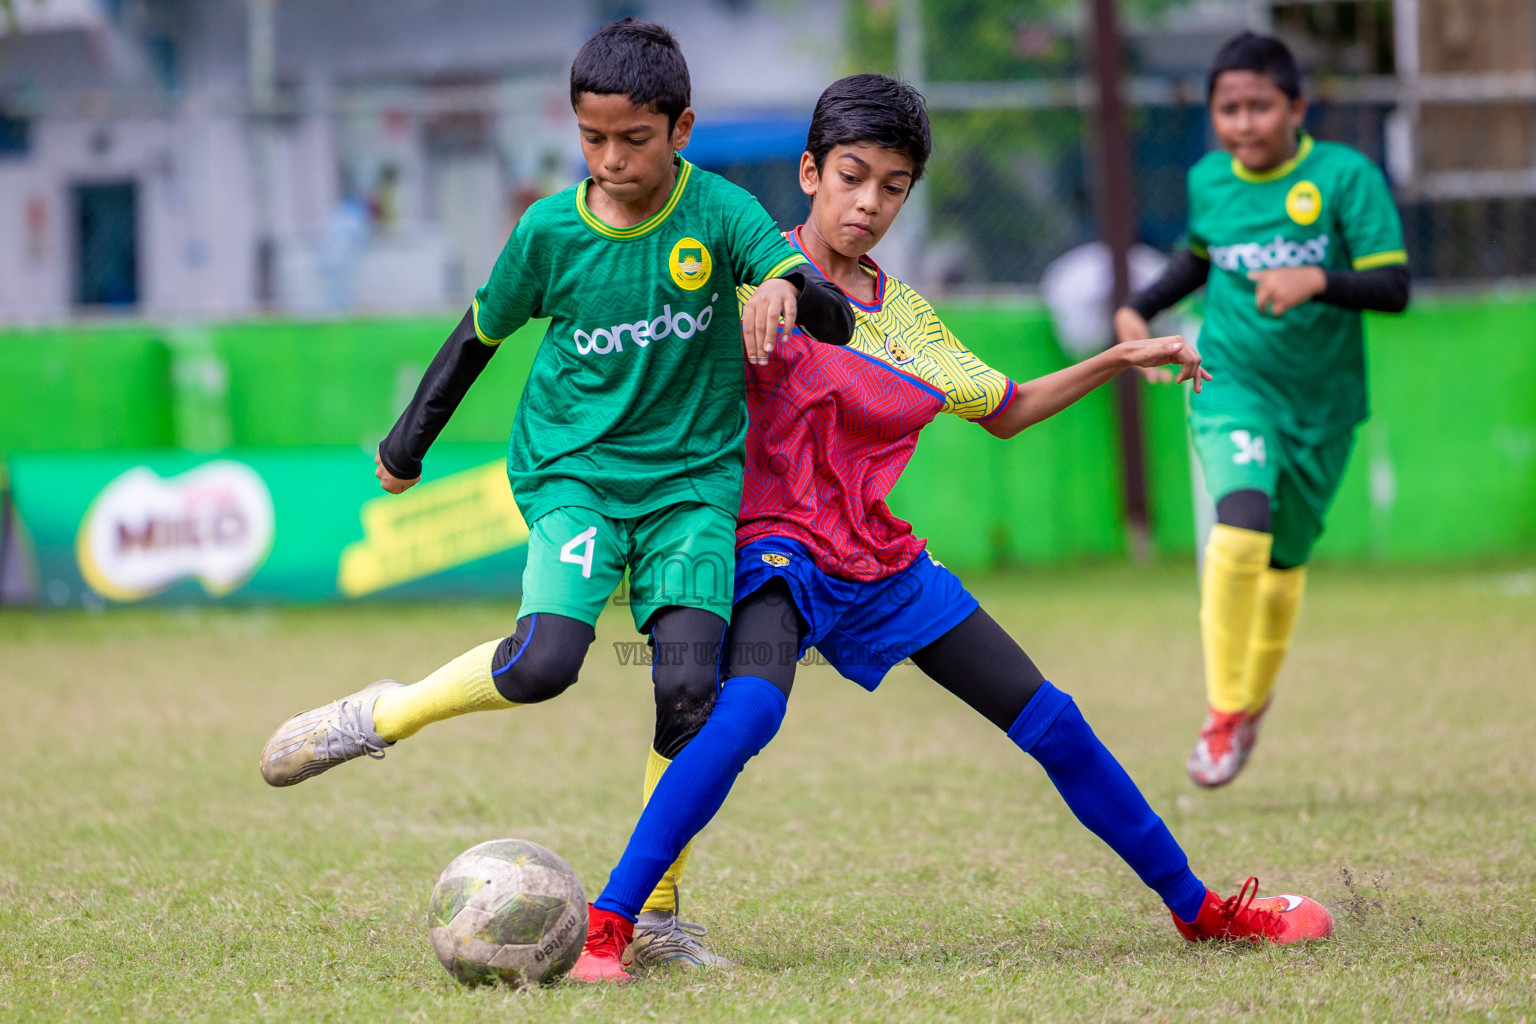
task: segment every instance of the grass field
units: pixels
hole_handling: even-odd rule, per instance
[[[693,857],[684,907],[741,966],[727,974],[656,973],[623,991],[560,987],[529,993],[459,990],[432,957],[422,918],[435,875],[459,851],[483,839],[520,835],[556,848],[597,892],[633,824],[652,711],[644,670],[619,665],[610,644],[633,639],[620,615],[607,617],[582,682],[558,702],[442,723],[403,743],[382,762],[355,763],[289,791],[268,790],[255,769],[261,742],[284,717],[384,674],[414,679],[450,656],[510,629],[513,605],[43,615],[5,611],[0,627],[0,1020],[557,1021],[1385,1020],[1536,1019],[1536,571],[1315,571],[1298,643],[1254,763],[1229,790],[1201,794],[1185,781],[1181,765],[1202,711],[1192,574],[1183,568],[1018,574],[973,581],[978,595],[1082,708],[1183,842],[1199,875],[1225,894],[1256,873],[1266,890],[1312,893],[1335,911],[1335,938],[1299,949],[1191,947],[1176,936],[1156,898],[1065,810],[1039,768],[987,724],[906,666],[872,696],[819,667],[803,671],[781,737],[751,765]]]

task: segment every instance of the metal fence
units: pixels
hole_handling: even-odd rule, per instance
[[[1293,47],[1308,73],[1308,129],[1316,136],[1354,146],[1385,168],[1394,187],[1416,279],[1449,283],[1536,277],[1536,77],[1529,51],[1481,56],[1476,38],[1465,44],[1460,68],[1424,56],[1420,32],[1441,30],[1436,12],[1453,0],[1286,0],[1205,5],[1197,18],[1149,0],[1122,0],[1131,22],[1123,84],[1134,156],[1135,208],[1140,240],[1165,251],[1178,246],[1186,219],[1185,173],[1214,145],[1204,103],[1204,69],[1221,41],[1247,26],[1277,33]],[[849,58],[856,67],[893,70],[918,83],[930,100],[936,147],[931,173],[924,273],[932,284],[964,290],[1033,285],[1054,256],[1097,235],[1094,207],[1093,83],[1087,79],[1089,35],[1081,13],[1048,3],[1004,3],[985,0],[850,0]],[[1531,34],[1531,0],[1494,0],[1507,8],[1511,32]]]
[[[252,73],[265,86],[199,93],[170,74],[135,91],[71,92],[44,74],[59,64],[40,46],[36,81],[0,88],[0,324],[55,320],[103,309],[191,318],[440,308],[460,303],[482,277],[520,211],[581,173],[575,135],[559,71],[459,81],[361,80],[320,88]],[[1470,283],[1536,278],[1536,77],[1529,46],[1478,57],[1491,29],[1448,23],[1442,0],[1214,0],[1188,7],[1162,0],[1120,0],[1128,28],[1123,85],[1132,144],[1135,217],[1141,241],[1168,252],[1180,243],[1186,220],[1185,172],[1212,146],[1204,100],[1204,68],[1221,41],[1246,24],[1287,37],[1311,70],[1309,126],[1316,136],[1354,145],[1386,168],[1397,194],[1414,274],[1419,281]],[[841,65],[826,67],[827,80],[849,70],[887,70],[912,79],[929,99],[936,145],[929,176],[882,253],[906,246],[902,273],[935,293],[1032,290],[1051,259],[1097,236],[1092,86],[1085,15],[1063,0],[821,0],[844,23]],[[810,103],[767,95],[769,146],[742,114],[732,139],[717,137],[708,164],[754,191],[786,227],[804,215],[794,169]],[[1531,33],[1533,0],[1484,0],[1502,6],[1512,34]],[[1459,33],[1469,41],[1450,58],[1411,41]]]

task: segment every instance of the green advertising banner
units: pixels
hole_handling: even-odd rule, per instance
[[[513,595],[519,590],[528,534],[507,482],[502,444],[465,444],[434,447],[421,483],[401,496],[389,495],[378,488],[371,455],[355,446],[234,449],[208,456],[173,450],[13,453],[7,460],[12,499],[35,558],[39,602],[46,606],[215,601],[254,602],[339,600],[444,595]]]

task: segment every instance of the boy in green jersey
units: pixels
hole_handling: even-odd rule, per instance
[[[800,328],[826,343],[847,344],[854,317],[839,293],[796,251],[749,193],[679,158],[693,126],[688,68],[671,34],[659,25],[625,19],[600,29],[584,44],[571,69],[571,95],[590,178],[531,207],[517,223],[488,280],[433,362],[412,401],[377,451],[377,475],[386,490],[398,494],[420,480],[423,456],[498,345],[531,318],[551,318],[513,420],[507,473],[530,534],[519,617],[513,635],[481,644],[410,687],[386,680],[284,723],[266,744],[260,769],[272,786],[292,785],[357,756],[382,757],[385,749],[429,723],[464,713],[545,701],[575,682],[601,610],[628,570],[633,623],[655,644],[656,733],[645,778],[646,799],[672,759],[706,722],[718,688],[716,656],[732,604],[735,516],[741,501],[746,420],[743,361],[767,362],[777,331]],[[647,907],[656,957],[700,964],[713,958],[676,920],[676,880],[687,860],[685,850]],[[760,286],[739,314],[735,292],[742,283]]]
[[[1115,313],[1121,341],[1150,337],[1147,320],[1205,284],[1207,314],[1198,345],[1214,380],[1190,400],[1190,429],[1217,517],[1206,550],[1200,610],[1209,712],[1186,767],[1193,781],[1208,788],[1228,783],[1241,770],[1251,751],[1295,623],[1305,581],[1305,565],[1346,466],[1356,426],[1367,417],[1362,310],[1401,312],[1408,304],[1409,278],[1399,218],[1382,174],[1365,156],[1347,146],[1314,140],[1301,130],[1306,109],[1295,59],[1279,40],[1245,32],[1222,47],[1208,75],[1212,126],[1225,151],[1207,154],[1189,173],[1189,243],[1157,281]]]

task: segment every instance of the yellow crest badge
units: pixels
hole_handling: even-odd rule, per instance
[[[885,350],[892,363],[899,365],[903,365],[910,362],[915,358],[915,354],[902,339],[895,335],[885,333]]]
[[[762,561],[772,566],[781,567],[787,566],[791,560],[788,556],[774,552],[766,552],[761,555]]]
[[[713,269],[711,255],[703,243],[691,237],[684,237],[673,246],[669,259],[669,268],[672,279],[681,288],[688,291],[698,290],[708,282]]]
[[[1322,198],[1318,187],[1311,181],[1303,180],[1297,182],[1288,192],[1285,203],[1286,211],[1290,218],[1299,225],[1312,225],[1322,213]]]

